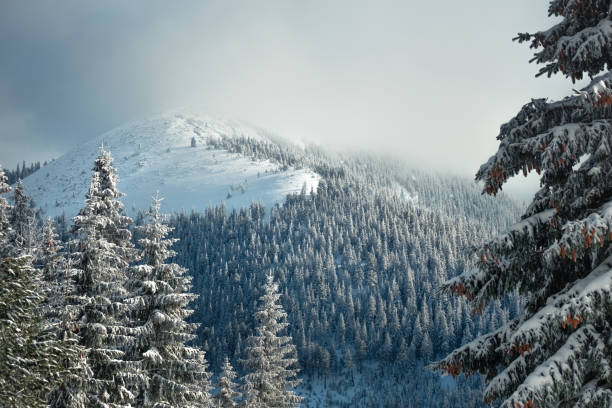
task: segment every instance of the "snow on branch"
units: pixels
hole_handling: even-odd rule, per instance
[[[484,192],[495,195],[509,178],[521,172],[526,175],[534,170],[539,174],[546,170],[545,179],[553,182],[557,175],[562,175],[558,181],[563,182],[567,180],[567,176],[583,155],[590,154],[601,160],[610,155],[612,127],[612,73],[608,73],[593,80],[587,87],[571,96],[557,102],[547,102],[543,99],[535,99],[525,105],[517,115],[507,123],[501,126],[499,135],[500,145],[498,150],[479,170],[475,179],[485,181]],[[590,169],[582,168],[585,172]]]
[[[497,366],[490,363],[495,360],[491,358],[492,353],[497,354],[500,358],[507,353],[501,346],[507,343],[507,340],[520,323],[520,319],[515,319],[493,332],[481,336],[457,349],[442,360],[431,364],[428,368],[434,370],[440,370],[445,374],[450,374],[454,378],[462,373],[468,375],[477,372],[493,377],[497,372]]]
[[[464,272],[456,277],[445,282],[441,287],[443,291],[464,296],[475,304],[475,311],[480,310],[489,299],[498,296],[503,296],[510,286],[516,287],[515,275],[501,273],[526,261],[526,257],[511,257],[510,252],[515,250],[520,246],[533,246],[534,237],[542,232],[542,228],[548,228],[555,216],[557,211],[553,209],[548,209],[525,219],[513,225],[503,233],[494,238],[476,250],[480,258],[481,264]]]
[[[550,406],[557,405],[561,401],[571,400],[581,389],[587,376],[597,375],[601,379],[601,375],[610,371],[610,363],[606,357],[606,346],[601,337],[591,325],[586,325],[570,335],[565,342],[553,355],[535,369],[503,404],[501,408],[513,408],[517,406],[528,406],[529,401],[536,406]]]
[[[606,260],[585,277],[574,282],[571,286],[548,299],[547,304],[530,318],[520,325],[510,339],[510,344],[524,344],[535,343],[550,334],[558,333],[559,329],[568,330],[597,320],[600,316],[599,312],[601,307],[609,306],[612,302],[612,256],[609,256]]]
[[[571,257],[574,262],[578,259],[582,258],[590,252],[595,252],[602,248],[606,242],[612,240],[612,200],[601,206],[597,211],[590,214],[586,218],[575,221],[568,221],[562,226],[563,235],[543,253],[548,262],[551,262],[554,257]]]
[[[532,61],[544,65],[536,76],[545,74],[549,77],[553,74],[560,72],[574,81],[582,79],[585,73],[591,76],[595,75],[605,69],[612,61],[612,21],[610,21],[610,5],[608,0],[558,0],[550,2],[549,15],[563,16],[563,20],[548,29],[531,34],[527,33],[519,33],[515,39],[519,42],[531,42],[530,49],[542,49],[534,53]]]

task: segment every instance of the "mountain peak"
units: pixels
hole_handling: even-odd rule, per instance
[[[226,138],[242,138],[273,143],[262,131],[235,121],[222,120],[179,112],[171,112],[141,120],[127,123],[86,142],[67,153],[24,180],[27,191],[48,217],[64,213],[71,217],[83,206],[85,194],[89,185],[92,165],[101,145],[110,152],[119,177],[118,188],[127,195],[122,199],[129,213],[146,208],[156,190],[165,198],[163,212],[197,209],[201,210],[211,205],[223,203],[229,208],[237,208],[249,205],[252,201],[261,201],[268,208],[285,198],[287,194],[300,192],[304,186],[309,191],[317,188],[319,177],[309,169],[283,169],[271,160],[257,160],[213,147],[214,143]]]

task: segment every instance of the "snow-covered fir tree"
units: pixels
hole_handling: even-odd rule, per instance
[[[18,180],[17,185],[14,190],[12,198],[13,204],[10,214],[10,221],[12,228],[9,240],[13,252],[16,254],[32,253],[36,245],[36,220],[34,211],[31,204],[31,198],[25,193],[25,189],[21,180]]]
[[[214,402],[213,406],[216,408],[232,408],[237,406],[241,396],[240,392],[238,392],[238,386],[234,381],[237,376],[230,362],[228,357],[226,357],[222,367],[222,371],[217,383],[218,392],[214,397]]]
[[[40,308],[44,321],[44,327],[49,333],[49,337],[54,339],[62,347],[62,351],[58,356],[56,363],[62,369],[63,373],[57,385],[49,394],[47,401],[50,408],[86,408],[86,395],[79,384],[89,377],[88,369],[84,356],[84,348],[79,345],[69,320],[67,297],[73,291],[72,282],[68,278],[70,271],[69,264],[61,251],[62,246],[55,231],[51,220],[47,220],[43,226],[37,257],[37,266],[41,269],[43,296]]]
[[[175,254],[171,247],[176,240],[165,238],[171,230],[165,223],[160,211],[161,199],[156,196],[147,214],[151,222],[137,229],[144,236],[140,241],[142,249],[142,264],[134,267],[127,285],[132,297],[128,300],[132,306],[133,323],[137,328],[134,346],[128,355],[129,359],[141,361],[141,366],[148,377],[148,382],[138,384],[135,407],[197,408],[210,406],[210,383],[204,351],[194,347],[188,347],[185,343],[195,338],[194,332],[198,325],[186,322],[186,318],[194,312],[187,306],[199,296],[190,292],[191,286],[191,277],[187,274],[187,270],[174,263],[166,263],[167,259]]]
[[[243,377],[245,402],[247,407],[291,407],[298,406],[302,399],[292,390],[300,383],[295,378],[298,372],[297,366],[296,349],[290,336],[284,336],[280,334],[288,325],[286,319],[287,315],[279,303],[280,295],[277,284],[273,281],[273,277],[270,273],[264,286],[264,293],[260,298],[260,304],[255,314],[257,322],[255,335],[250,337],[245,351],[247,356],[244,362],[244,367],[251,371]]]
[[[501,127],[499,151],[478,170],[476,178],[485,182],[485,192],[495,195],[509,178],[521,172],[525,175],[534,170],[541,175],[541,187],[519,223],[476,250],[480,259],[478,266],[449,281],[443,286],[447,291],[467,297],[476,313],[480,312],[484,305],[517,289],[527,301],[524,313],[497,330],[484,335],[456,350],[433,366],[451,374],[480,372],[487,377],[486,401],[503,400],[502,407],[612,407],[612,229],[612,72],[605,72],[581,90],[559,101],[536,99],[525,105],[515,117]],[[546,64],[539,73],[549,75],[560,72],[574,80],[600,73],[612,65],[612,6],[609,0],[555,0],[550,2],[549,13],[561,19],[553,28],[533,34],[519,34],[518,41],[531,41],[531,47],[537,49],[534,60]]]
[[[53,361],[45,354],[49,351],[44,342],[39,340],[42,324],[42,319],[37,310],[42,297],[37,293],[39,276],[31,265],[31,257],[27,256],[19,257],[3,257],[0,261],[0,400],[8,407],[44,407],[46,400],[46,392],[49,386],[50,374],[41,364],[52,365]]]
[[[74,356],[74,351],[63,341],[56,338],[53,331],[44,324],[40,308],[45,292],[41,282],[41,272],[33,267],[31,255],[8,255],[7,242],[10,227],[5,213],[10,209],[5,199],[0,196],[0,400],[3,406],[19,408],[47,407],[47,395],[63,376],[69,374],[71,370],[64,370],[60,362],[62,356]],[[4,174],[0,168],[0,194],[7,194],[9,190]]]
[[[73,220],[76,239],[70,243],[74,270],[70,271],[75,290],[68,296],[71,325],[78,336],[79,344],[83,349],[90,378],[73,386],[85,388],[70,391],[75,395],[82,391],[86,394],[87,406],[114,407],[129,406],[136,396],[130,391],[144,378],[137,374],[138,362],[124,360],[125,351],[135,344],[128,321],[129,307],[124,301],[126,294],[124,287],[127,271],[136,254],[131,241],[131,233],[127,228],[132,219],[122,214],[122,203],[118,200],[122,195],[116,188],[117,177],[108,152],[100,148],[100,154],[95,161],[90,187],[86,197],[86,205]]]
[[[9,215],[10,207],[7,201],[3,196],[10,192],[10,188],[8,184],[8,179],[0,165],[0,240],[6,239],[8,234],[9,222]],[[0,248],[0,256],[3,256],[2,248]]]
[[[43,225],[42,232],[37,254],[37,266],[41,268],[43,282],[45,283],[45,300],[46,310],[42,313],[51,320],[58,321],[65,303],[66,285],[67,262],[62,253],[60,252],[63,248],[54,229],[53,222],[49,219]]]

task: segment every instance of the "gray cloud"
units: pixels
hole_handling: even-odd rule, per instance
[[[509,3],[480,0],[471,2],[363,1],[192,1],[170,2],[158,0],[105,1],[68,0],[51,2],[0,2],[0,162],[12,168],[19,159],[33,160],[57,156],[74,144],[129,120],[182,106],[207,114],[245,119],[285,136],[319,141],[339,149],[357,148],[395,153],[418,165],[471,175],[495,151],[498,127],[532,97],[562,97],[572,87],[564,78],[534,79],[537,68],[527,63],[532,51],[510,41],[516,32],[547,28],[546,5],[524,0]]]

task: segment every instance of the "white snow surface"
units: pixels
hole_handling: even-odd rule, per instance
[[[300,193],[305,185],[307,193],[317,188],[320,176],[308,169],[289,169],[281,172],[279,165],[270,161],[256,161],[242,155],[220,150],[211,150],[206,142],[223,136],[234,137],[246,137],[259,140],[268,140],[260,131],[241,124],[183,113],[168,113],[153,118],[129,123],[106,133],[75,148],[23,180],[27,192],[46,215],[51,217],[65,213],[67,217],[73,217],[84,206],[85,196],[90,183],[94,160],[102,143],[105,150],[110,151],[119,179],[117,186],[126,196],[121,199],[129,214],[133,215],[138,209],[147,209],[156,190],[164,199],[162,206],[163,212],[199,210],[223,203],[230,209],[248,206],[254,201],[263,202],[268,211],[276,202],[282,202],[287,194]],[[191,147],[192,138],[196,139],[196,147]]]

